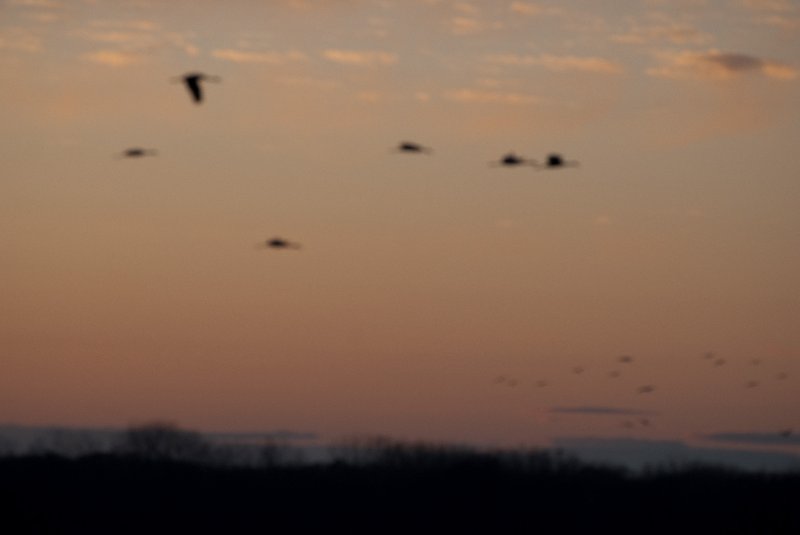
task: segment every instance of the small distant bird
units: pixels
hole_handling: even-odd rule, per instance
[[[633,358],[632,356],[626,355],[620,355],[617,360],[622,363],[632,363],[634,359]]]
[[[577,375],[581,374],[584,372],[584,368],[580,366],[577,366],[572,369],[573,373]]]
[[[714,359],[715,355],[713,352],[706,352],[705,354],[704,352],[703,358],[707,360],[711,360]]]
[[[655,391],[655,387],[652,385],[642,385],[644,386],[640,386],[637,390],[637,392],[641,394],[650,393],[654,391]]]
[[[721,358],[716,360],[713,363],[716,367],[724,365],[726,362],[726,360]]]
[[[178,77],[174,77],[172,81],[182,81],[186,86],[191,95],[194,102],[198,104],[202,102],[203,98],[203,94],[201,86],[201,82],[220,82],[222,77],[196,72],[191,72]]]
[[[551,169],[555,168],[570,167],[575,167],[579,165],[579,162],[574,160],[565,160],[560,154],[554,153],[550,153],[547,157],[544,165],[537,167]]]
[[[492,166],[502,166],[511,167],[525,165],[529,165],[536,166],[537,162],[534,160],[527,159],[519,156],[512,152],[510,152],[501,157],[499,160],[488,163]]]
[[[301,245],[297,243],[291,242],[279,237],[275,237],[265,241],[260,246],[261,248],[284,249],[301,249]]]
[[[429,147],[424,146],[414,142],[404,141],[399,143],[397,147],[394,149],[396,152],[415,153],[432,154],[433,150]]]
[[[792,434],[793,433],[792,429],[784,429],[786,430],[781,430],[779,433],[781,437],[785,438],[789,438]]]
[[[125,158],[138,158],[148,156],[153,156],[157,155],[157,150],[153,149],[148,149],[137,147],[134,147],[124,150],[117,156]]]

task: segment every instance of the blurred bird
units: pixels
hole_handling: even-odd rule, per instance
[[[623,356],[619,356],[617,360],[622,363],[632,363],[633,361],[633,357],[628,355],[621,355]]]
[[[396,152],[415,153],[432,154],[433,150],[430,148],[419,144],[414,142],[404,141],[399,143],[397,147],[394,149]]]
[[[301,245],[297,243],[291,242],[279,237],[275,237],[268,240],[260,244],[259,248],[286,249],[301,249]]]
[[[637,392],[641,394],[650,393],[654,391],[655,387],[652,385],[642,385],[644,386],[640,386],[637,390]]]
[[[546,163],[542,166],[538,166],[536,167],[550,169],[554,168],[569,167],[577,167],[579,164],[579,162],[574,160],[565,160],[560,154],[554,153],[550,153],[547,157]]]
[[[153,156],[157,155],[157,151],[154,149],[148,149],[137,147],[131,147],[121,152],[116,156],[123,158],[138,158],[148,156]]]
[[[202,102],[203,98],[203,95],[201,87],[201,82],[220,82],[222,77],[196,72],[191,72],[171,79],[175,82],[182,81],[186,86],[192,97],[194,102],[198,104]]]
[[[518,156],[512,152],[504,155],[499,160],[490,162],[489,165],[494,166],[503,166],[510,167],[524,165],[529,165],[536,166],[537,164],[536,160],[531,160]]]

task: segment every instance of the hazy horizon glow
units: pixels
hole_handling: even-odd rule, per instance
[[[543,444],[567,435],[695,440],[719,433],[768,433],[800,428],[800,284],[800,164],[796,147],[800,134],[800,5],[790,1],[682,0],[523,2],[388,0],[246,2],[6,0],[0,6],[0,94],[3,104],[0,198],[0,422],[95,426],[159,419],[214,431],[298,430],[333,437],[358,433],[500,445]],[[541,161],[553,151],[581,165],[552,171],[488,166],[510,151]],[[194,70],[221,76],[198,107],[171,77]],[[302,244],[301,250],[270,250],[256,247],[276,235]],[[391,150],[404,139],[431,147],[433,154],[399,154]],[[116,157],[129,147],[156,148],[158,155],[134,160]],[[625,424],[642,413],[652,421],[647,427]]]

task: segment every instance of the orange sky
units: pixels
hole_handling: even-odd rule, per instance
[[[0,184],[0,423],[118,426],[155,417],[206,430],[296,429],[333,437],[356,433],[495,444],[544,444],[558,435],[641,436],[690,440],[716,431],[769,432],[800,426],[796,409],[800,401],[800,231],[797,142],[800,137],[800,6],[790,1],[661,0],[616,2],[358,1],[195,2],[7,0],[0,6],[1,179]],[[509,151],[540,160],[553,150],[581,162],[579,167],[542,171],[488,166]],[[192,69],[222,76],[199,106],[170,78]],[[652,426],[627,430],[626,415],[559,412],[561,407],[612,408],[647,414]],[[301,250],[266,250],[255,246],[274,235],[301,243]],[[391,149],[406,138],[434,148],[431,155],[393,153]],[[137,146],[159,150],[156,157],[124,159],[120,151]],[[725,363],[702,358],[710,350]]]

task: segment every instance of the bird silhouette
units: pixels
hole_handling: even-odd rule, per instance
[[[125,150],[118,154],[118,157],[125,158],[138,158],[148,156],[153,156],[157,155],[157,150],[153,149],[147,149],[139,147],[132,147]]]
[[[543,169],[550,169],[566,167],[577,167],[579,164],[579,162],[574,160],[565,160],[560,154],[556,153],[549,153],[544,164],[536,167]]]
[[[194,102],[198,104],[203,101],[203,94],[201,86],[201,82],[220,82],[222,77],[196,72],[190,72],[172,79],[176,82],[180,81],[184,83],[191,95]]]
[[[529,165],[536,166],[537,162],[534,160],[527,159],[519,156],[512,152],[511,152],[504,155],[498,160],[490,162],[489,165],[494,166],[500,166],[511,167],[525,165]]]
[[[260,244],[259,248],[284,249],[301,249],[301,245],[297,243],[286,240],[278,237],[274,237]]]
[[[434,151],[430,148],[414,142],[402,141],[397,146],[394,151],[398,152],[413,153],[417,153],[430,154]]]
[[[637,390],[638,393],[643,394],[650,393],[654,391],[655,391],[655,387],[652,385],[642,385],[644,386],[640,386]]]
[[[632,356],[628,355],[620,355],[617,360],[622,363],[632,363],[634,359],[633,358]]]

